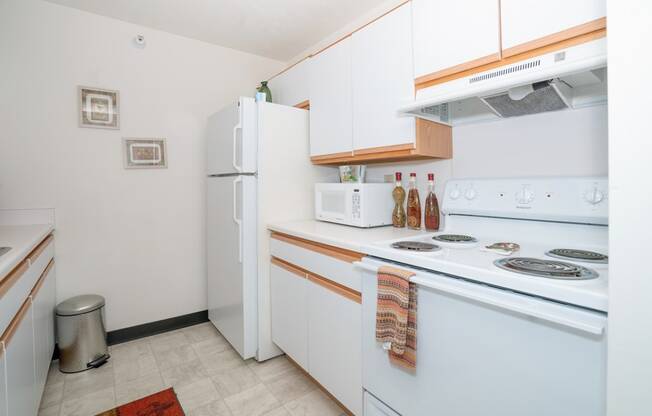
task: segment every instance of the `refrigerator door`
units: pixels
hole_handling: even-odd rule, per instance
[[[258,342],[257,331],[257,288],[256,203],[257,181],[254,175],[236,175],[207,178],[207,251],[208,303],[209,319],[245,360],[256,355]]]
[[[238,102],[230,105],[209,117],[207,129],[207,175],[235,173],[252,173],[257,171],[257,107],[253,98],[241,97]]]

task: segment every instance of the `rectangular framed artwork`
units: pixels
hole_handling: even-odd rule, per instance
[[[166,138],[123,138],[123,143],[124,165],[125,169],[152,168],[167,168]]]
[[[115,90],[111,90],[89,87],[79,86],[78,91],[80,108],[79,121],[80,127],[115,129],[120,129],[119,98],[119,92]]]

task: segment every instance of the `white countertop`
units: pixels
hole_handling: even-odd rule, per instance
[[[362,253],[367,254],[363,247],[375,242],[408,237],[425,234],[425,231],[412,230],[405,228],[400,229],[389,226],[370,228],[360,228],[336,224],[313,220],[304,220],[300,221],[294,221],[268,224],[268,229],[281,233],[328,245],[334,246]]]
[[[11,247],[12,249],[0,257],[0,281],[15,267],[49,234],[53,231],[53,226],[49,224],[37,224],[35,225],[4,225],[0,226],[0,247]]]

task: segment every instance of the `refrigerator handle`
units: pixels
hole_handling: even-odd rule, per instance
[[[237,161],[238,139],[237,141],[238,135],[238,130],[242,130],[242,126],[239,122],[237,125],[233,127],[233,148],[232,163],[234,168],[237,172],[241,172],[242,171],[241,166],[237,165]]]
[[[242,221],[238,218],[237,213],[237,185],[242,182],[242,179],[239,175],[233,182],[233,221],[237,224],[238,228],[238,258],[240,263],[242,263]]]

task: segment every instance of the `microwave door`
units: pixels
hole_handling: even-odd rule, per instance
[[[347,223],[351,221],[348,214],[350,211],[350,202],[347,196],[348,192],[346,189],[323,189],[317,193],[316,205],[318,208],[318,217],[323,220]]]

